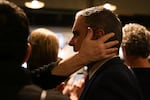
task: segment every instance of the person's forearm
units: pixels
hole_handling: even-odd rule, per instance
[[[52,69],[51,74],[56,75],[64,76],[68,76],[74,72],[78,70],[82,67],[83,67],[86,62],[85,63],[84,57],[83,59],[79,53],[76,53],[74,54],[68,58],[63,60],[59,62],[57,66],[53,68],[53,71]]]

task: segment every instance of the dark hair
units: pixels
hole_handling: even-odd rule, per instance
[[[10,60],[8,59],[16,61],[20,63],[22,63],[23,59],[25,56],[27,48],[27,41],[29,33],[29,22],[27,17],[23,10],[13,3],[5,0],[4,1],[0,1],[0,47],[1,45],[0,54],[1,60],[6,60],[4,59]]]
[[[78,16],[84,16],[85,18],[85,19],[87,26],[91,27],[94,31],[99,28],[103,29],[106,35],[107,34],[111,32],[114,32],[115,34],[115,36],[108,41],[113,40],[118,40],[120,42],[117,46],[117,48],[121,48],[120,47],[122,40],[122,25],[119,19],[113,12],[102,7],[96,6],[98,7],[94,7],[88,8],[80,11],[76,14],[76,18]]]

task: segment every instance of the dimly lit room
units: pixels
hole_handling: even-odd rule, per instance
[[[1,91],[2,91],[1,95],[4,100],[150,100],[150,44],[150,0],[0,0],[0,57]]]

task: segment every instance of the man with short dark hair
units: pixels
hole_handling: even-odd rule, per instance
[[[116,51],[114,56],[104,59],[100,60],[87,64],[88,68],[89,78],[88,82],[86,83],[84,89],[79,98],[79,100],[141,100],[142,98],[140,91],[139,86],[136,79],[132,73],[128,68],[123,62],[118,55],[121,42],[122,42],[122,26],[120,21],[118,17],[112,12],[108,10],[98,6],[95,7],[87,8],[80,11],[76,13],[76,15],[74,23],[72,30],[73,32],[73,36],[70,42],[69,41],[69,45],[73,46],[74,50],[75,51],[79,51],[79,50],[84,39],[89,31],[93,31],[93,40],[96,40],[100,38],[106,34],[110,34],[111,32],[115,33],[115,36],[109,40],[107,41],[117,40],[119,41],[118,45],[114,46],[119,49]],[[84,59],[86,58],[81,58]]]

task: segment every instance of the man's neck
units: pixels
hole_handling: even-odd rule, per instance
[[[150,64],[147,58],[137,57],[135,58],[131,58],[130,61],[131,63],[128,65],[132,68],[150,68]]]

